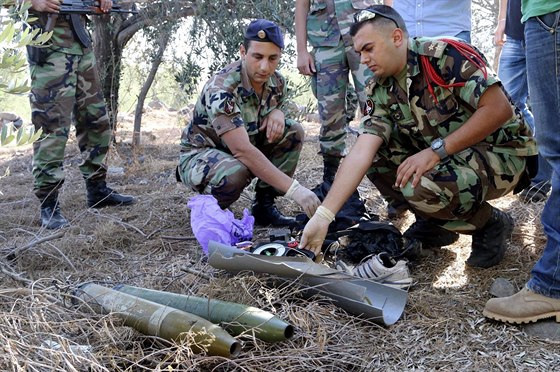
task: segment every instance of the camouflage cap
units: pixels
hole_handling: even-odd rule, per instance
[[[282,33],[278,25],[271,21],[264,19],[258,19],[251,21],[246,30],[245,35],[245,39],[250,40],[264,42],[271,42],[278,46],[280,49],[284,49],[284,38]]]

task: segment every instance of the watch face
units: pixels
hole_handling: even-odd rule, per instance
[[[430,146],[434,149],[440,149],[443,145],[443,140],[440,138],[438,138],[432,142],[432,146]]]

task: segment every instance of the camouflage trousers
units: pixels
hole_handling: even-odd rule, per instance
[[[214,148],[202,148],[189,150],[181,154],[177,171],[178,178],[188,187],[199,193],[213,195],[218,201],[220,207],[226,208],[238,199],[245,187],[249,185],[254,176],[247,167],[230,153]],[[272,143],[267,142],[264,132],[259,133],[255,145],[277,168],[288,176],[292,177],[295,171],[303,145],[304,133],[303,127],[298,123],[287,120],[283,136],[278,142]],[[272,187],[258,179],[255,189],[264,189]]]
[[[74,55],[48,50],[47,60],[42,66],[30,64],[31,83],[32,87],[30,97],[33,123],[36,129],[42,128],[43,133],[33,146],[34,151],[33,160],[34,192],[42,200],[51,193],[59,189],[64,181],[63,159],[72,121],[75,122],[76,136],[82,159],[79,169],[85,179],[103,180],[106,175],[106,167],[104,163],[111,137],[112,132],[95,65],[95,59],[92,49],[84,49],[84,55]]]
[[[397,166],[407,157],[414,154],[406,152],[405,147],[395,146],[394,140],[390,146],[380,150],[367,175],[386,200],[397,204],[406,203],[416,215],[433,221],[450,231],[469,234],[484,226],[490,217],[491,207],[486,201],[499,198],[513,191],[525,170],[526,158],[499,152],[492,152],[488,145],[479,144],[452,155],[424,175],[416,187],[412,188],[410,182],[401,189],[395,187]]]
[[[351,46],[346,46],[341,38],[338,47],[315,47],[312,52],[315,60],[316,75],[313,75],[311,86],[318,103],[319,114],[321,122],[320,141],[320,153],[331,157],[342,157],[346,155],[346,138],[347,116],[354,118],[356,103],[351,90],[347,100],[347,92],[350,85],[349,80],[350,72],[361,108],[365,105],[366,98],[364,88],[366,83],[373,75],[365,65],[360,64],[360,57]]]

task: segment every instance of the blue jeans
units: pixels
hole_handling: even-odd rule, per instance
[[[463,39],[465,41],[470,44],[471,42],[471,32],[469,31],[463,31],[454,36],[457,38]]]
[[[498,75],[503,84],[505,89],[521,112],[525,120],[535,134],[536,133],[535,122],[533,114],[529,108],[528,101],[529,92],[527,78],[525,47],[524,41],[515,39],[508,36],[507,40],[502,49],[499,61]],[[531,187],[537,187],[548,193],[548,183],[551,179],[552,169],[548,163],[539,154],[538,159],[538,172],[531,181]]]
[[[552,298],[560,298],[560,126],[560,27],[559,23],[560,15],[560,10],[538,17],[532,17],[525,23],[525,33],[527,64],[527,70],[532,109],[538,128],[536,135],[540,153],[553,169],[552,182],[552,190],[543,210],[541,219],[547,239],[543,254],[532,270],[530,279],[527,286],[530,290]]]

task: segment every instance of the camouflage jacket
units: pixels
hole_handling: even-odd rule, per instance
[[[253,145],[258,146],[259,134],[259,128],[264,118],[275,109],[280,109],[286,114],[283,107],[287,93],[287,86],[285,78],[277,71],[270,77],[264,88],[261,101],[252,87],[242,62],[239,60],[223,68],[206,83],[196,103],[191,122],[183,131],[181,139],[182,153],[197,148],[213,147],[231,153],[219,137],[229,131],[244,126]]]
[[[53,34],[51,38],[48,42],[51,48],[57,51],[69,54],[79,55],[83,55],[84,51],[80,43],[74,34],[72,27],[66,15],[59,14],[53,29]],[[32,12],[38,18],[32,25],[32,27],[40,27],[44,29],[47,23],[48,13]],[[86,22],[86,17],[82,17],[82,21]]]
[[[307,35],[309,44],[314,47],[323,46],[337,46],[341,37],[343,38],[346,45],[352,45],[352,40],[349,34],[349,30],[353,23],[353,17],[354,13],[361,9],[364,9],[375,4],[376,0],[310,0],[310,6],[307,18]]]
[[[446,42],[429,38],[409,38],[406,80],[407,92],[400,86],[394,77],[372,79],[366,88],[367,99],[361,124],[361,132],[377,135],[387,144],[393,130],[397,130],[409,138],[411,146],[419,150],[427,148],[435,138],[444,138],[459,128],[471,117],[478,106],[479,99],[490,85],[501,84],[496,75],[486,63],[487,79],[483,71],[465,58],[453,47],[448,47]],[[536,145],[530,130],[510,99],[514,114],[503,126],[485,138],[482,142],[486,142],[493,151],[523,156],[536,155]],[[465,86],[448,88],[433,86],[438,103],[433,98],[427,88],[425,75],[420,60],[421,55],[427,56],[436,73],[447,82],[465,82]]]

